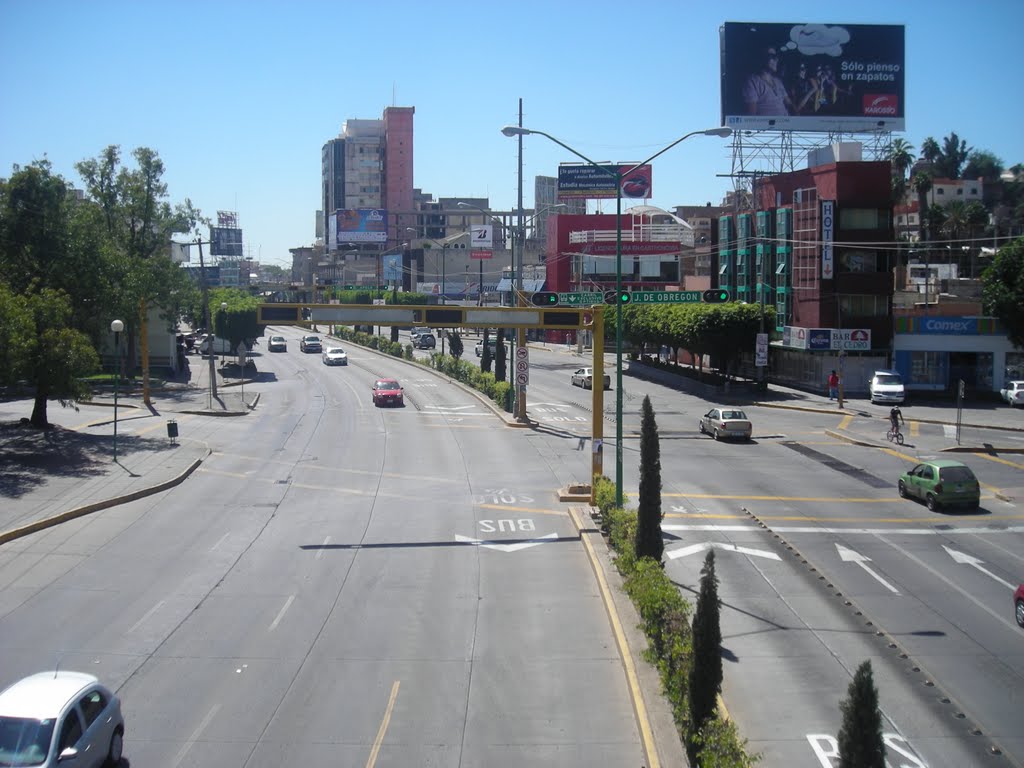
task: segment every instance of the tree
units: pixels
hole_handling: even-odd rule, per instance
[[[882,733],[882,720],[879,708],[878,692],[873,682],[873,675],[870,661],[866,660],[858,668],[848,688],[847,699],[839,704],[843,715],[843,722],[838,736],[839,768],[885,768],[885,746]]]
[[[662,518],[661,499],[662,482],[661,477],[660,447],[657,424],[649,396],[645,396],[642,405],[642,413],[640,447],[640,476],[637,526],[634,545],[636,558],[649,557],[661,563],[664,547],[661,525]]]
[[[449,354],[456,359],[461,359],[464,352],[464,345],[460,334],[456,331],[448,331]]]
[[[257,323],[260,299],[236,288],[222,288],[209,291],[210,316],[213,320],[213,331],[215,336],[227,340],[232,350],[241,357],[241,346],[251,349],[256,339],[263,335],[266,326]],[[227,304],[226,309],[222,308],[222,304]]]
[[[691,764],[695,765],[699,742],[698,735],[708,721],[713,718],[717,708],[717,697],[720,692],[723,677],[721,653],[720,604],[717,592],[718,582],[715,570],[715,554],[712,548],[707,554],[703,567],[699,594],[693,622],[693,660],[688,679],[689,723],[689,737],[686,742]]]
[[[944,138],[940,156],[936,160],[936,171],[939,178],[960,179],[961,170],[971,150],[967,147],[966,140],[961,140],[954,131],[948,136]]]
[[[98,209],[105,225],[107,239],[123,256],[124,270],[117,283],[117,301],[109,308],[122,317],[126,325],[129,371],[134,370],[134,337],[140,337],[143,377],[143,399],[149,403],[148,308],[157,305],[166,311],[181,305],[181,294],[192,290],[186,274],[170,260],[169,249],[172,233],[191,232],[204,220],[188,199],[173,209],[167,201],[167,187],[163,180],[164,166],[156,152],[143,146],[132,151],[137,168],[130,169],[121,165],[120,148],[111,144],[98,157],[75,164],[91,201]],[[167,316],[168,323],[177,319]]]
[[[90,387],[81,379],[98,369],[99,359],[88,337],[83,333],[67,326],[72,314],[71,301],[66,293],[59,289],[30,287],[24,294],[15,294],[7,284],[0,283],[0,338],[5,347],[3,356],[4,368],[3,379],[9,384],[24,378],[34,386],[35,392],[30,424],[39,429],[48,427],[47,404],[50,399],[56,399],[65,407],[90,396]]]
[[[497,340],[495,352],[495,359],[494,372],[496,381],[501,382],[506,381],[507,373],[506,359],[507,355],[505,345],[505,333],[503,328],[497,329]]]
[[[921,159],[929,163],[934,163],[940,158],[942,151],[940,147],[933,137],[927,137],[922,143],[920,150]]]
[[[972,150],[967,158],[967,163],[963,171],[963,178],[968,179],[982,178],[988,183],[1000,181],[1000,175],[1004,169],[1003,162],[994,153],[984,150]]]
[[[1024,238],[1019,238],[1011,243],[998,249],[991,263],[982,274],[982,297],[986,312],[997,318],[1006,329],[1008,338],[1015,346],[1024,348]]]
[[[481,353],[481,372],[490,373],[491,371],[493,359],[490,349],[489,340],[489,329],[485,329],[483,335],[483,347]]]
[[[889,147],[888,157],[892,168],[892,180],[893,200],[898,202],[904,198],[907,188],[907,172],[913,163],[915,158],[912,145],[904,139],[896,138]]]
[[[918,199],[919,239],[924,242],[927,238],[926,217],[928,207],[927,196],[933,185],[933,177],[931,173],[927,171],[919,171],[913,177],[911,181],[911,186],[917,195]],[[922,147],[922,154],[924,151],[924,147]]]

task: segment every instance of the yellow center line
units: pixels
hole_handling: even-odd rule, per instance
[[[843,417],[837,429],[845,430],[848,428],[854,417],[852,414]]]
[[[366,764],[366,768],[373,768],[376,762],[393,710],[400,686],[400,681],[396,680],[393,684],[388,702],[386,708],[385,713]]]
[[[973,454],[979,457],[991,461],[1019,469],[1024,469],[1024,464],[1019,463],[1007,460],[997,456],[981,452]]]

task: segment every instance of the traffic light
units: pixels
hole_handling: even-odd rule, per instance
[[[728,290],[722,289],[710,289],[704,291],[702,295],[702,299],[704,303],[725,303],[730,301],[730,294]]]
[[[559,302],[558,294],[555,292],[534,292],[531,297],[531,304],[538,306],[556,306]]]
[[[620,292],[613,290],[604,292],[604,303],[613,305],[618,304],[625,305],[630,303],[631,299],[631,292],[625,289]]]

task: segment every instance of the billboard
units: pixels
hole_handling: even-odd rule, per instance
[[[364,242],[383,243],[387,242],[387,211],[382,209],[341,209],[335,212],[336,222],[336,237],[338,242],[366,243]]]
[[[569,163],[559,165],[557,187],[557,199],[584,199],[617,198],[616,174],[628,171],[634,164],[602,164],[598,166]],[[646,199],[651,197],[652,183],[652,166],[648,164],[640,166],[622,178],[621,192],[622,198]]]
[[[223,227],[210,227],[211,255],[216,256],[228,256],[243,257],[242,238],[242,232],[241,228]]]
[[[735,129],[816,131],[902,131],[905,127],[905,53],[903,25],[856,25],[726,22],[721,29],[721,85],[722,123]]]

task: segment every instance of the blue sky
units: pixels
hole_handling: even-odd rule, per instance
[[[906,137],[916,148],[927,135],[940,139],[954,130],[974,148],[990,150],[1009,165],[1024,161],[1024,48],[1018,42],[1024,23],[1024,1],[866,0],[849,4],[745,2],[710,3],[670,0],[633,4],[605,0],[507,3],[390,0],[386,2],[151,2],[0,0],[0,177],[45,155],[58,173],[78,184],[74,164],[116,143],[126,157],[139,145],[156,149],[164,163],[172,203],[188,198],[211,218],[220,210],[237,210],[248,253],[268,263],[290,264],[289,248],[312,243],[320,193],[320,151],[348,118],[377,119],[388,105],[415,106],[415,186],[438,196],[488,196],[495,211],[515,208],[517,181],[516,140],[502,137],[500,127],[517,121],[518,98],[524,99],[524,125],[550,133],[592,159],[622,162],[643,160],[687,132],[719,124],[719,26],[726,21],[906,24]],[[695,136],[654,161],[654,206],[717,203],[731,186],[729,141]],[[541,136],[524,139],[524,205],[531,206],[533,176],[556,173],[558,163],[577,159]]]

